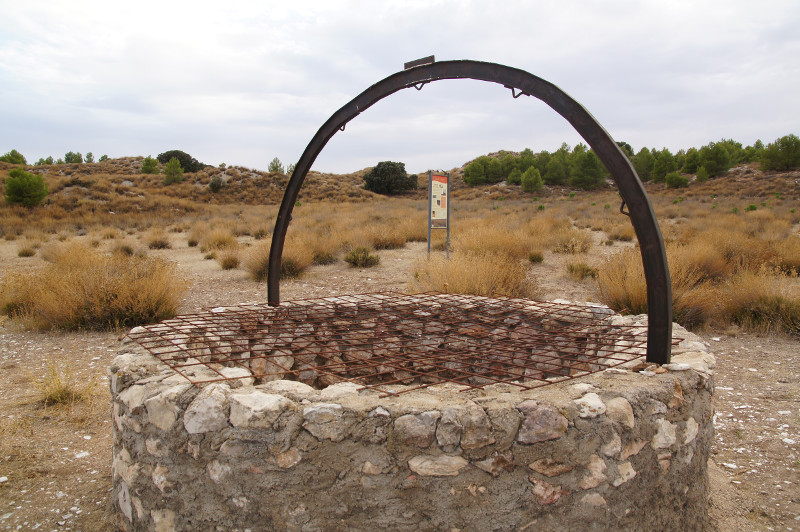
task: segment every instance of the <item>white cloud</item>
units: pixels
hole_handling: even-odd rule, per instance
[[[121,155],[154,153],[173,148],[185,149],[201,160],[264,168],[275,154],[285,161],[296,159],[322,123],[341,106],[376,81],[402,68],[403,62],[432,54],[439,59],[476,59],[516,66],[553,82],[585,105],[615,137],[633,144],[677,149],[731,136],[747,144],[760,137],[768,142],[797,128],[800,105],[794,90],[800,81],[799,4],[792,0],[753,3],[740,0],[721,2],[588,1],[486,2],[463,0],[369,2],[365,0],[314,2],[147,2],[115,4],[106,2],[24,3],[1,0],[4,16],[0,22],[0,109],[6,126],[0,135],[0,151],[16,148],[32,158],[74,150]],[[501,88],[469,81],[431,83],[419,93],[409,89],[384,100],[337,134],[317,162],[317,169],[349,171],[392,157],[405,161],[411,170],[453,166],[482,153],[500,149],[555,149],[563,139],[573,144],[580,139],[561,119],[537,101],[514,100]]]

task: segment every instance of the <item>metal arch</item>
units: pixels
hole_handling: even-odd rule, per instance
[[[408,69],[391,75],[368,88],[333,114],[321,127],[309,143],[296,165],[288,184],[277,217],[270,250],[268,280],[268,302],[272,307],[280,304],[279,288],[281,256],[292,211],[305,178],[315,160],[332,136],[354,118],[380,100],[400,90],[444,79],[471,79],[496,83],[511,89],[515,98],[524,95],[533,96],[547,104],[570,123],[589,145],[610,172],[629,211],[629,215],[639,243],[647,287],[648,315],[648,336],[647,361],[661,364],[669,362],[671,357],[672,310],[671,284],[664,243],[652,206],[642,184],[631,163],[611,137],[586,109],[555,85],[525,71],[499,64],[466,60],[436,62]]]

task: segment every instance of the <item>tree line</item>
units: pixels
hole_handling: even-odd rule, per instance
[[[664,182],[671,187],[687,186],[688,182],[687,174],[696,176],[696,180],[701,182],[724,174],[731,168],[741,163],[760,162],[762,170],[786,170],[800,167],[800,139],[794,133],[780,138],[765,146],[761,140],[747,147],[732,139],[723,139],[698,148],[682,149],[673,154],[669,149],[642,148],[636,153],[627,142],[618,142],[619,147],[629,159],[642,181]],[[594,152],[581,142],[572,148],[564,142],[559,149],[553,152],[543,151],[536,153],[527,148],[518,154],[502,151],[495,157],[486,155],[476,158],[465,167],[463,178],[467,185],[474,186],[504,182],[511,185],[521,185],[525,191],[537,191],[544,185],[565,185],[590,190],[603,185],[609,173]]]

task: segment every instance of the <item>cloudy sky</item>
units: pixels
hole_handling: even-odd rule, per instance
[[[438,60],[471,59],[499,63],[523,69],[554,83],[585,106],[613,136],[634,146],[679,149],[731,137],[746,145],[800,131],[800,3],[796,0],[670,0],[499,1],[441,0],[214,1],[60,2],[0,0],[0,154],[15,147],[31,162],[49,155],[59,158],[67,151],[121,156],[154,154],[178,148],[209,164],[229,163],[264,170],[275,155],[285,163],[296,161],[315,132],[330,115],[370,85],[403,68],[403,62],[434,54]],[[329,142],[313,169],[345,173],[387,160],[404,161],[409,171],[453,168],[476,156],[501,149],[556,150],[563,140],[572,145],[581,140],[568,124],[544,104],[532,98],[513,99],[503,86],[470,80],[432,82],[420,91],[408,89],[383,100],[351,122]]]

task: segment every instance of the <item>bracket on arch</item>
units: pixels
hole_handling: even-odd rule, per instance
[[[505,87],[511,90],[513,98],[517,99],[518,98],[523,95],[528,96],[530,96],[530,94],[526,92],[521,90],[518,92],[516,92],[516,88],[512,86],[506,85]]]

